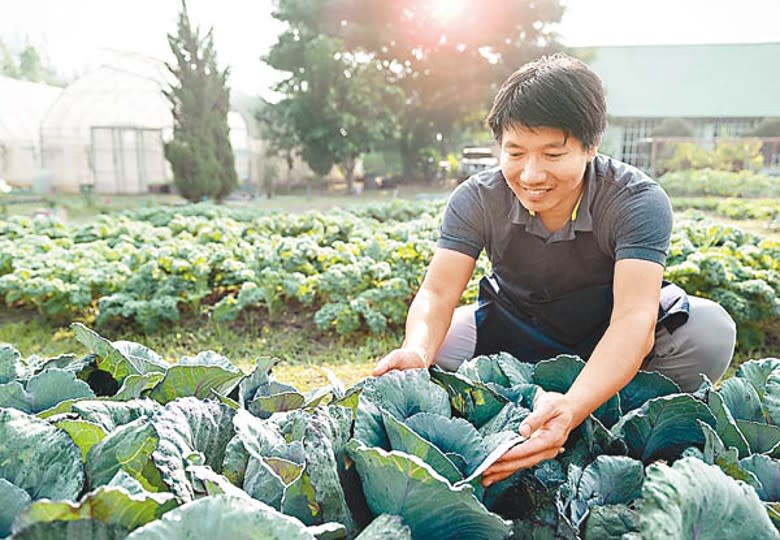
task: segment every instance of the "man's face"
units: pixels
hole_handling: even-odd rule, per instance
[[[597,148],[585,150],[581,141],[571,136],[566,138],[562,130],[556,128],[540,127],[532,129],[520,126],[507,129],[502,133],[500,159],[501,169],[509,186],[525,208],[539,214],[542,218],[549,217],[552,221],[570,215],[581,193],[584,174],[587,163],[595,156]]]

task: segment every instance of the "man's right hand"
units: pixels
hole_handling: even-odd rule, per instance
[[[391,370],[428,368],[432,362],[435,351],[445,337],[450,324],[452,314],[472,274],[476,264],[475,258],[456,251],[442,248],[436,248],[421,285],[408,311],[406,323],[406,335],[401,347],[389,353],[377,363],[372,375],[377,377]]]
[[[425,368],[429,367],[424,356],[424,351],[419,348],[399,348],[391,352],[379,361],[372,372],[372,376],[377,377],[395,369],[400,370]]]

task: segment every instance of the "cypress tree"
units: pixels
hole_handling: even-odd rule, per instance
[[[207,198],[220,201],[238,186],[234,155],[230,141],[227,117],[229,110],[229,90],[227,83],[229,69],[218,70],[212,28],[201,38],[199,28],[193,28],[188,15],[186,1],[182,0],[176,36],[168,34],[168,42],[176,60],[175,64],[165,64],[176,80],[169,90],[163,92],[171,103],[174,122],[173,139],[165,145],[165,155],[173,170],[175,184],[180,194],[189,201],[198,201]]]

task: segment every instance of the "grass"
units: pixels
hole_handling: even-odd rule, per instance
[[[177,195],[154,194],[136,195],[92,195],[91,200],[80,194],[59,194],[52,196],[29,195],[14,197],[0,195],[0,219],[4,213],[9,216],[31,216],[37,213],[53,213],[61,217],[65,221],[78,224],[89,222],[101,215],[153,206],[186,204],[186,200]],[[395,198],[408,199],[430,196],[445,196],[455,186],[452,181],[445,185],[403,185],[395,189],[365,191],[359,195],[349,195],[342,189],[335,188],[329,191],[316,192],[311,198],[300,192],[278,195],[269,199],[264,196],[260,196],[247,200],[230,200],[225,203],[228,207],[247,208],[254,208],[261,211],[279,210],[293,212],[301,212],[309,210],[323,210],[336,207],[346,208],[365,205],[369,203],[386,202]],[[15,198],[24,202],[17,203],[13,202]],[[34,203],[31,199],[41,199]]]
[[[0,196],[0,218],[4,213],[8,216],[30,216],[43,213],[52,213],[64,221],[78,224],[88,222],[103,214],[108,214],[150,206],[184,204],[185,200],[175,195],[155,195],[149,194],[140,196],[124,195],[95,195],[88,199],[81,195],[69,194],[59,194],[52,196],[29,195],[21,196]]]
[[[220,323],[204,317],[187,319],[176,326],[148,335],[126,328],[103,329],[98,332],[109,340],[128,340],[140,343],[154,350],[169,362],[175,362],[184,356],[193,356],[203,350],[213,350],[225,356],[246,372],[250,372],[258,356],[276,356],[282,361],[273,369],[279,381],[291,383],[302,391],[328,384],[326,371],[329,370],[348,386],[367,376],[379,358],[399,345],[402,337],[392,332],[380,335],[363,334],[345,337],[321,334],[311,323],[312,314],[288,313],[270,320],[259,311],[247,313],[235,323]],[[51,325],[36,314],[25,312],[0,315],[0,342],[10,343],[26,357],[32,355],[50,357],[67,353],[83,355],[89,352],[75,337],[73,332],[66,326]]]

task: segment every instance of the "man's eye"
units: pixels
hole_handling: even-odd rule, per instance
[[[518,158],[523,156],[523,154],[519,153],[509,153],[508,155],[513,158]]]
[[[564,153],[558,153],[556,154],[548,153],[544,155],[549,158],[559,158],[565,155]]]

